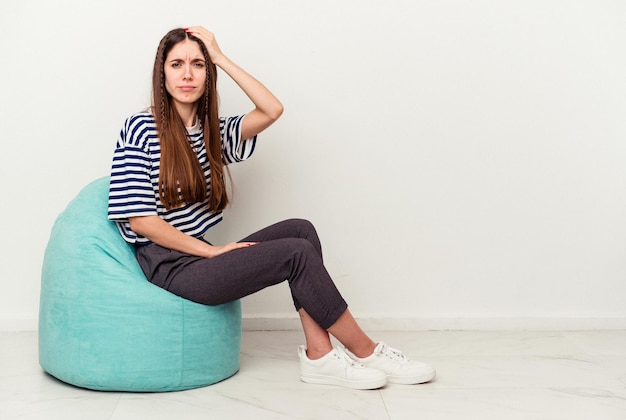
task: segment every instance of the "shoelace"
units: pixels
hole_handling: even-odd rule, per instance
[[[347,362],[350,366],[357,367],[365,367],[361,363],[351,357],[344,351],[339,347],[335,347],[335,349],[334,356],[341,360],[342,358],[344,362]]]
[[[411,360],[407,356],[403,355],[401,351],[390,347],[383,343],[379,347],[375,353],[379,355],[381,354],[393,360],[398,361],[402,363],[409,363]]]

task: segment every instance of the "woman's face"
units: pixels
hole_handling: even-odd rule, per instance
[[[203,54],[198,43],[189,39],[185,39],[172,47],[167,56],[164,63],[165,85],[167,91],[171,96],[176,107],[193,105],[199,100],[204,92],[206,77],[206,65]]]

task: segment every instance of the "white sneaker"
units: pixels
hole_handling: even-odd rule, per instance
[[[382,371],[366,367],[345,353],[343,349],[336,347],[330,352],[321,358],[314,360],[309,359],[307,355],[305,346],[298,346],[298,353],[300,360],[300,368],[301,380],[306,383],[317,384],[327,384],[340,386],[353,389],[375,389],[383,387],[387,382],[387,375]]]
[[[377,369],[386,373],[388,382],[402,384],[416,384],[428,382],[433,379],[436,375],[435,369],[427,364],[411,360],[400,351],[389,347],[384,342],[379,342],[376,347],[372,355],[365,358],[359,358],[349,352],[350,356],[367,367]]]

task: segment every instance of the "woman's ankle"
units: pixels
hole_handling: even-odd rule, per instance
[[[354,348],[347,347],[349,351],[357,357],[360,358],[364,358],[368,357],[372,355],[375,349],[377,344],[372,341],[368,343],[364,343],[364,345],[358,346],[351,346]]]
[[[324,347],[313,348],[309,348],[307,347],[306,353],[307,357],[311,360],[316,360],[321,358],[328,354],[328,353],[332,351],[332,347],[328,348]]]

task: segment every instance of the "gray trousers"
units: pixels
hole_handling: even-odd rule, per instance
[[[261,242],[252,246],[232,251],[210,259],[190,255],[152,244],[136,247],[136,254],[139,264],[150,282],[188,300],[207,305],[216,305],[236,300],[286,280],[289,285],[296,310],[302,308],[323,328],[328,330],[347,309],[347,305],[324,266],[320,241],[313,225],[306,220],[290,219],[270,226],[244,238],[241,242]]]

